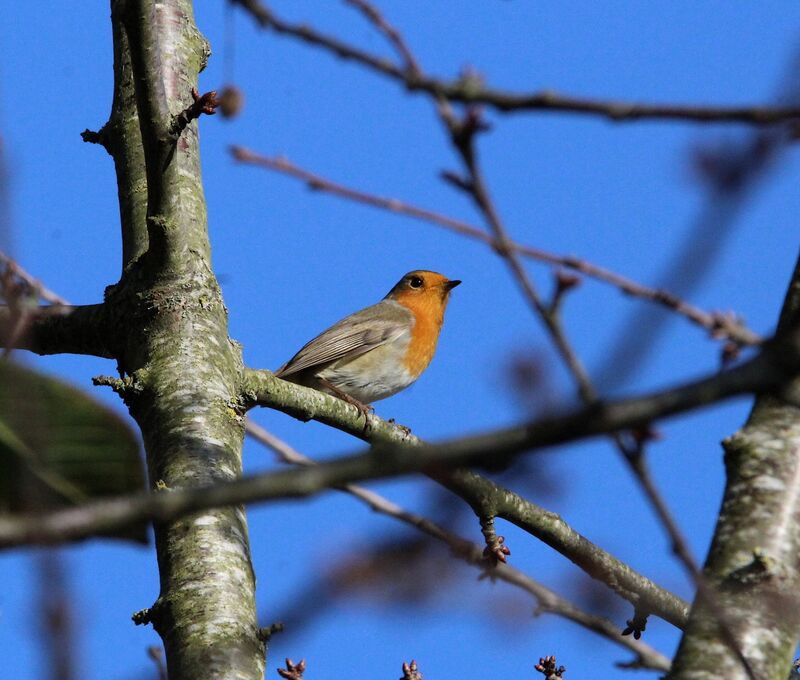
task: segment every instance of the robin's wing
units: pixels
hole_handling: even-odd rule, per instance
[[[389,300],[384,301],[360,311],[338,322],[303,346],[294,357],[276,371],[274,375],[284,378],[315,367],[323,368],[342,359],[353,359],[378,347],[391,342],[410,332],[413,320],[413,314],[400,304]]]

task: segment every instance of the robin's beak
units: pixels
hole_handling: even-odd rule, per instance
[[[449,280],[443,284],[443,286],[445,290],[445,292],[448,292],[457,286],[461,284],[461,280]]]

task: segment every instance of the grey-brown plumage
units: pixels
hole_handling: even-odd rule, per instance
[[[317,374],[337,363],[346,363],[383,345],[399,340],[404,334],[408,334],[414,320],[412,312],[393,300],[385,299],[380,302],[345,318],[335,324],[308,342],[286,363],[275,372],[276,377],[292,380],[294,376],[300,379],[300,374]]]

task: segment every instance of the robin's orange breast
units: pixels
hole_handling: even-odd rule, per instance
[[[416,379],[429,365],[434,355],[443,321],[444,313],[444,304],[439,296],[408,296],[398,296],[397,301],[411,311],[414,316],[415,322],[411,330],[411,337],[403,361],[406,370]]]

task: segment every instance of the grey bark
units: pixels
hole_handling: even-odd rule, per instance
[[[748,672],[735,650],[736,646],[746,659],[753,675],[758,678],[784,680],[787,676],[800,632],[800,433],[800,409],[796,406],[800,392],[800,380],[796,379],[790,384],[785,400],[766,395],[757,398],[745,426],[724,442],[727,479],[721,510],[704,572],[710,593],[697,598],[670,674],[670,680],[697,680],[724,677],[729,679],[748,678]],[[783,307],[778,328],[778,334],[796,329],[800,316],[800,265],[798,261]]]
[[[191,92],[208,55],[208,46],[195,26],[191,0],[112,0],[115,86],[111,116],[99,136],[116,163],[122,229],[123,273],[120,283],[108,289],[104,309],[112,342],[111,350],[126,378],[120,392],[143,433],[151,484],[156,491],[209,485],[236,479],[241,474],[242,418],[231,406],[239,392],[243,369],[240,348],[228,338],[227,315],[211,266],[205,203],[201,180],[197,120],[175,135],[173,118],[191,103]],[[161,591],[154,605],[139,616],[138,622],[151,622],[163,640],[170,680],[253,679],[264,677],[264,647],[257,630],[253,573],[245,515],[241,506],[200,511],[184,518],[154,525]]]

